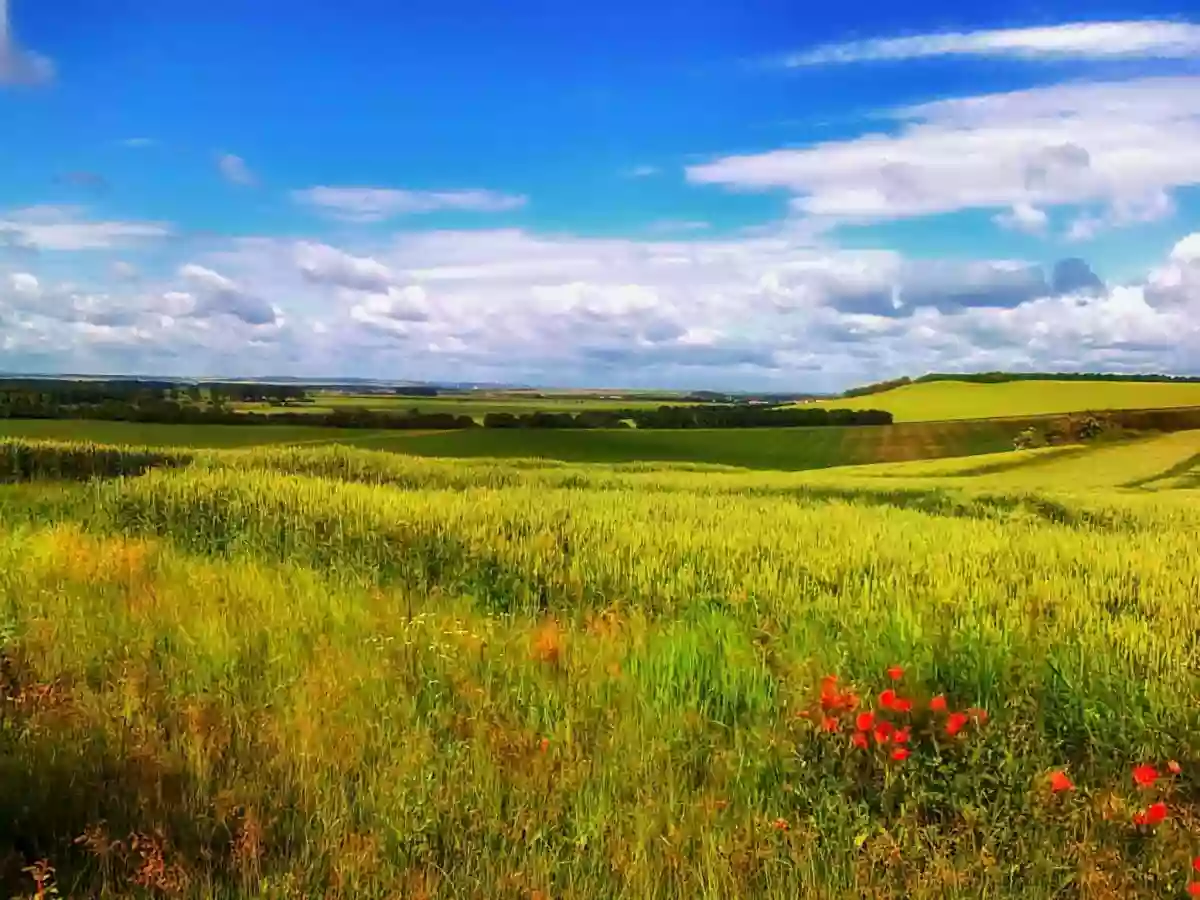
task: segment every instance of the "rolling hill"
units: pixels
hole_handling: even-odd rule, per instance
[[[892,412],[897,423],[910,422],[1021,417],[1059,414],[1091,410],[1148,409],[1200,406],[1200,383],[1027,380],[988,384],[953,381],[940,381],[909,384],[878,393],[853,398],[818,401],[818,405],[828,408],[878,409]]]

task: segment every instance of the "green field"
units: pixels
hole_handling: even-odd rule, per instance
[[[397,432],[375,432],[346,442],[356,446],[424,456],[466,458],[490,457],[505,458],[534,457],[566,461],[611,463],[645,461],[712,463],[758,469],[798,470],[843,465],[995,452],[1010,448],[1017,427],[989,422],[964,424],[952,423],[912,426],[828,427],[768,429],[622,430],[482,429],[409,435]]]
[[[1200,526],[1200,433],[1183,433],[1110,444],[796,473],[708,469],[690,464],[430,459],[337,446],[141,451],[16,442],[1,445],[0,527],[0,896],[33,896],[38,873],[70,897],[473,898],[1154,898],[1183,896],[1200,837],[1200,560],[1194,549]],[[1140,789],[1130,775],[1134,765],[1153,764],[1158,777]],[[147,474],[82,482],[84,475],[143,471]],[[876,717],[856,746],[861,712]],[[1137,824],[1160,801],[1163,821]],[[1074,786],[1055,794],[1055,772]]]
[[[995,452],[1009,448],[1019,426],[1012,423],[970,422],[908,426],[698,430],[618,430],[480,429],[440,432],[338,429],[295,426],[166,425],[76,420],[0,420],[0,436],[167,446],[223,447],[299,443],[335,443],[423,456],[516,458],[531,457],[581,462],[677,461],[720,464],[762,469],[798,470],[831,466]]]
[[[243,402],[234,404],[236,409],[264,413],[296,412],[325,413],[337,408],[353,407],[392,412],[407,412],[414,409],[422,413],[447,413],[472,416],[480,420],[488,413],[524,414],[542,411],[576,413],[586,411],[638,409],[653,409],[679,401],[646,400],[634,398],[617,400],[585,394],[564,394],[557,396],[487,395],[462,394],[428,397],[313,392],[312,404],[284,407],[273,406],[268,403]]]
[[[213,448],[335,440],[355,437],[358,433],[348,429],[333,429],[316,426],[268,425],[257,426],[212,424],[192,425],[63,419],[23,420],[17,419],[0,419],[0,437],[79,441],[116,444]]]
[[[948,381],[936,381],[906,385],[880,393],[855,398],[819,401],[818,405],[830,408],[878,409],[892,412],[897,423],[1049,415],[1092,410],[1121,409],[1149,409],[1200,406],[1200,383],[1150,383],[1066,381],[1017,381],[995,384]]]

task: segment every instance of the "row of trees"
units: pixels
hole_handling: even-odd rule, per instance
[[[302,386],[230,382],[213,382],[202,385],[150,380],[80,380],[12,378],[0,380],[0,405],[49,405],[72,406],[111,403],[143,405],[166,401],[199,404],[207,403],[268,402],[280,404],[309,400],[306,389]]]
[[[1089,381],[1155,383],[1159,382],[1172,383],[1200,383],[1200,376],[1184,376],[1164,374],[1092,373],[1069,372],[1065,373],[1038,373],[986,372],[967,374],[939,373],[929,373],[914,380],[918,383],[941,381],[961,381],[973,383],[1000,383],[1022,381],[1042,381],[1046,380],[1067,381]]]
[[[0,418],[39,419],[84,419],[181,424],[289,424],[345,428],[446,430],[479,427],[472,417],[451,412],[385,411],[351,406],[320,412],[279,411],[270,414],[235,410],[218,403],[197,404],[152,396],[138,400],[87,397],[88,402],[62,403],[41,393],[0,394]],[[488,413],[482,425],[489,428],[572,429],[623,428],[632,425],[645,429],[803,427],[834,425],[881,425],[893,422],[890,412],[829,409],[817,407],[772,408],[740,405],[730,406],[698,406],[662,406],[656,409],[580,411],[576,413],[542,411],[523,414]]]
[[[795,427],[870,425],[892,424],[893,418],[890,412],[875,410],[826,409],[819,407],[772,408],[737,405],[733,406],[664,406],[650,410],[585,411],[575,414],[569,413],[539,412],[520,415],[508,413],[489,413],[484,420],[484,427],[495,428],[619,428],[634,425],[640,429]]]

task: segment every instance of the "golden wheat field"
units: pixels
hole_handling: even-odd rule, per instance
[[[798,473],[754,472],[722,466],[425,459],[334,446],[191,451],[7,441],[0,446],[0,868],[3,897],[388,898],[1155,898],[1185,896],[1200,845],[1200,432],[1126,442]]]

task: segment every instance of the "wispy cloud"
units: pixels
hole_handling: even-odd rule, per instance
[[[627,177],[640,178],[652,176],[660,173],[661,169],[659,167],[651,165],[639,165],[627,170],[625,173]]]
[[[675,220],[667,219],[653,222],[647,227],[648,232],[661,234],[683,232],[694,232],[706,230],[711,227],[709,222],[700,220]]]
[[[53,62],[47,58],[21,48],[17,43],[11,26],[8,0],[0,0],[0,85],[33,85],[47,83],[54,80],[55,70]]]
[[[475,189],[447,191],[426,191],[365,187],[340,187],[319,186],[293,192],[293,197],[297,202],[313,207],[330,216],[347,221],[364,222],[380,221],[399,215],[426,213],[440,211],[502,212],[521,208],[528,202],[525,196],[511,195],[489,190]]]
[[[952,56],[1005,57],[1036,60],[1041,59],[1185,58],[1200,55],[1200,25],[1181,22],[1152,20],[1073,23],[1044,27],[936,33],[828,44],[792,55],[784,61],[788,67],[800,67],[875,61],[893,61]]]
[[[218,169],[224,178],[231,183],[239,185],[252,185],[256,183],[256,178],[242,158],[233,154],[225,153],[218,155],[217,160]]]
[[[11,244],[32,249],[59,251],[90,250],[125,246],[148,240],[164,238],[173,234],[169,224],[159,222],[87,221],[79,207],[43,205],[23,208],[0,214],[0,238]]]

